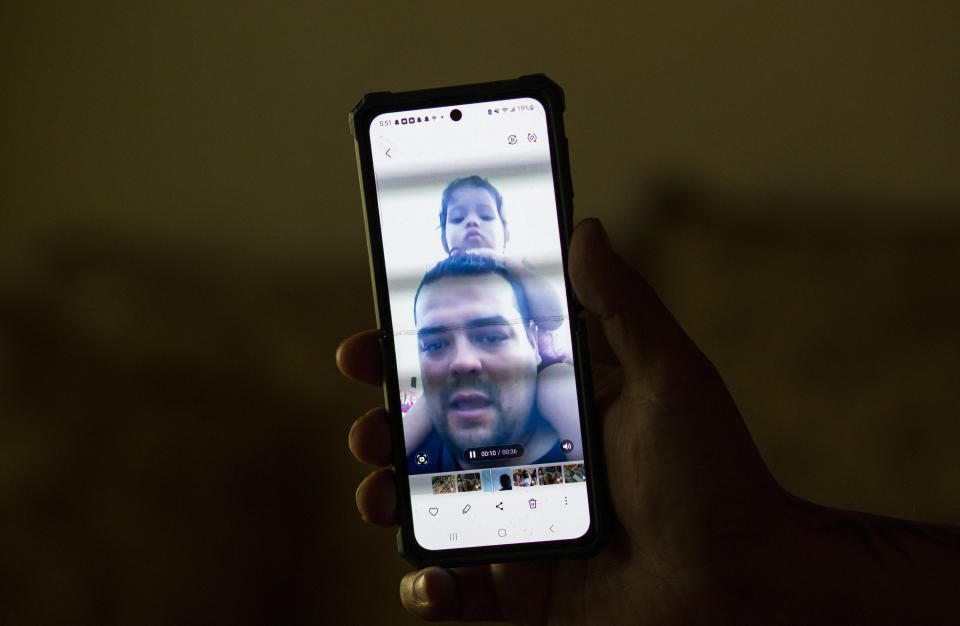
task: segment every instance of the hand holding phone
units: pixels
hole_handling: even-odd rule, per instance
[[[810,584],[804,572],[789,565],[809,558],[797,536],[772,533],[791,520],[793,505],[766,470],[719,375],[667,311],[644,280],[613,253],[599,223],[592,220],[578,226],[570,245],[570,282],[596,325],[591,327],[594,385],[604,430],[603,447],[607,459],[616,532],[600,553],[590,560],[572,559],[448,569],[431,567],[409,573],[401,583],[401,597],[408,610],[427,619],[503,620],[526,623],[673,623],[737,621],[737,615],[750,623],[771,623],[784,604],[782,595],[753,596],[747,608],[737,604],[737,594],[794,579],[783,588],[793,595]],[[368,476],[357,491],[358,506],[366,521],[388,526],[397,523],[396,474],[381,468]],[[381,466],[389,464],[391,434],[386,411],[377,408],[358,420],[350,434],[350,446],[359,460]],[[342,343],[337,361],[345,375],[378,386],[381,381],[379,333],[369,330]]]
[[[356,503],[367,521],[384,525],[401,524],[400,549],[415,564],[499,563],[452,569],[431,566],[403,577],[400,596],[410,611],[428,619],[500,619],[528,623],[818,623],[826,620],[863,623],[940,622],[955,612],[956,529],[828,509],[788,495],[770,475],[718,373],[675,321],[640,275],[621,261],[596,220],[579,225],[565,257],[572,198],[559,113],[563,99],[541,78],[426,92],[372,96],[354,114],[380,330],[357,334],[338,348],[338,365],[347,376],[384,386],[388,409],[375,409],[354,423],[349,446],[360,460],[396,468],[376,470],[360,484]],[[555,286],[568,313],[553,317],[551,305],[509,260],[522,229],[503,215],[504,198],[524,198],[524,189],[534,190],[519,207],[550,207],[554,221],[532,209],[545,254],[533,263],[533,276],[551,265],[553,234],[559,234],[561,265],[594,323],[592,363],[615,527],[612,539],[592,560],[544,558],[591,555],[600,545],[603,511],[598,498],[598,456],[592,448],[584,338],[569,288]],[[492,149],[491,138],[504,138],[499,124],[450,126],[475,119],[474,104],[488,103],[487,116],[536,109],[542,103],[547,125],[529,129],[528,144],[548,138],[549,160],[534,149],[516,159]],[[413,225],[426,197],[443,187],[438,232],[443,258],[423,263],[432,253]],[[399,128],[433,123],[435,112],[450,123],[425,144],[389,132],[373,140],[373,120],[391,126],[381,115],[401,115]],[[584,438],[582,463],[556,455],[578,453],[557,435],[566,429],[562,411],[574,405]],[[394,243],[383,225],[396,218],[388,232],[410,235],[400,248],[416,253],[384,254]],[[561,330],[559,349],[552,354],[541,340],[540,329]],[[508,527],[488,522],[507,509],[507,503],[518,506]],[[557,501],[584,496],[569,515],[556,514]],[[510,131],[504,145],[516,146],[524,135]],[[523,186],[502,182],[513,175],[529,178]],[[418,365],[400,348],[406,335]],[[549,189],[538,161],[549,161]],[[569,385],[565,365],[573,366],[575,385]],[[398,167],[380,165],[402,154]],[[370,150],[384,151],[379,166]]]

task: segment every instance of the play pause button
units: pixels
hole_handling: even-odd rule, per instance
[[[471,448],[464,450],[463,455],[464,460],[472,462],[495,461],[499,459],[515,458],[523,455],[524,449],[522,445],[518,444],[505,444],[507,445],[490,446],[478,448]]]

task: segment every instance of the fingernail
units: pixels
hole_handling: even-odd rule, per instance
[[[413,584],[413,593],[414,597],[419,604],[427,604],[429,600],[426,587],[426,576],[424,572],[420,572],[417,576]]]
[[[353,424],[351,426],[348,433],[348,443],[352,436],[354,431],[356,430],[359,420],[355,420]]]
[[[602,222],[598,219],[594,218],[593,221],[594,221],[599,232],[600,238],[606,248],[611,249],[612,245],[605,227]]]
[[[609,237],[603,224],[598,218],[585,218],[582,222],[583,226],[589,230],[593,230],[593,236],[599,239],[598,243],[604,244],[607,249],[611,248],[611,243]]]

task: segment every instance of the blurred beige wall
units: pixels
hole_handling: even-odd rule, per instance
[[[839,2],[521,3],[459,7],[451,3],[357,6],[338,3],[87,3],[83,5],[6,2],[0,26],[3,80],[3,253],[20,262],[51,232],[75,223],[202,244],[263,257],[266,262],[313,263],[321,253],[358,267],[364,265],[354,162],[345,115],[362,93],[487,80],[539,71],[552,76],[568,90],[568,123],[579,212],[625,224],[642,188],[663,168],[691,170],[721,188],[805,191],[907,201],[956,199],[960,192],[960,126],[955,122],[960,99],[954,26],[959,16],[956,3]]]
[[[363,527],[351,499],[363,471],[343,446],[350,421],[381,397],[337,377],[331,355],[339,338],[374,323],[354,155],[345,115],[364,92],[428,87],[545,72],[565,87],[577,214],[604,218],[624,255],[642,265],[676,313],[722,368],[770,465],[788,488],[828,504],[960,524],[960,469],[955,461],[958,292],[952,274],[960,241],[960,106],[958,4],[951,2],[671,3],[354,4],[340,3],[3,3],[0,13],[0,520],[0,622],[126,623],[303,621],[326,618],[347,623],[404,623],[394,585],[405,566],[395,553],[391,531]]]

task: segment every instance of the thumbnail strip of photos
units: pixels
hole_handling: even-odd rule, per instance
[[[493,492],[574,483],[586,483],[586,474],[582,463],[533,466],[509,467],[411,477],[411,481],[419,484],[411,485],[413,493],[437,495],[470,492]]]

